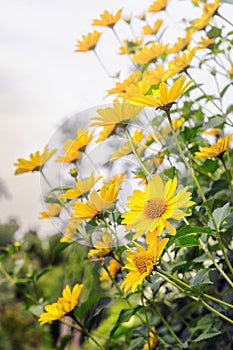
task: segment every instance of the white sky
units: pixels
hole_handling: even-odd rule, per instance
[[[110,30],[106,28],[91,26],[92,20],[99,17],[104,10],[116,12],[119,8],[124,7],[123,14],[139,14],[154,1],[112,0],[67,0],[0,0],[1,15],[0,22],[0,43],[1,47],[0,68],[0,116],[1,120],[0,129],[0,140],[1,144],[0,161],[1,166],[0,177],[4,182],[11,195],[11,199],[0,198],[0,222],[4,222],[11,217],[16,217],[21,225],[21,231],[31,228],[46,232],[54,231],[52,225],[47,222],[38,220],[39,214],[44,209],[40,193],[39,174],[14,175],[15,168],[12,164],[20,157],[28,158],[29,154],[38,150],[42,150],[56,131],[57,127],[65,120],[80,111],[109,102],[105,98],[106,90],[114,86],[113,82],[105,73],[98,63],[93,53],[74,53],[76,41],[84,34],[96,30],[105,32],[96,48],[111,74],[123,69],[126,73],[130,66],[129,58],[116,55],[119,45]],[[175,36],[182,36],[182,32],[179,27],[179,19],[183,17],[195,18],[200,12],[195,8],[191,14],[189,1],[172,0],[168,7],[168,13],[171,21],[176,26]],[[122,22],[116,25],[116,29],[121,38],[133,38],[126,24]],[[224,4],[221,12],[226,14],[229,19],[233,17],[233,6]],[[141,24],[136,19],[135,26]]]

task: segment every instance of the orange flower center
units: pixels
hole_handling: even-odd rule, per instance
[[[159,217],[164,213],[165,207],[165,202],[163,199],[159,198],[154,198],[156,199],[151,199],[147,201],[145,206],[144,209],[144,215],[149,219],[155,219]]]
[[[148,271],[148,267],[150,267],[150,270],[151,272],[154,264],[154,258],[151,256],[147,256],[143,255],[145,256],[137,256],[133,257],[133,262],[140,273],[142,274]]]

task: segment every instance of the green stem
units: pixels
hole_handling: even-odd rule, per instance
[[[0,263],[0,272],[2,272],[2,273],[7,280],[11,283],[14,284],[15,280],[15,279],[10,276],[4,268],[1,262]]]
[[[231,173],[227,168],[226,163],[224,159],[224,154],[222,154],[219,158],[223,165],[226,175],[226,176],[229,186],[231,194],[231,199],[233,204],[233,191],[232,182]]]
[[[144,296],[142,291],[140,296],[141,298],[141,302],[144,308],[144,311],[146,323],[147,329],[147,339],[148,349],[151,350],[150,341],[150,334],[149,336],[150,330],[150,325],[148,316],[146,311],[146,307],[144,301]]]
[[[112,76],[107,69],[97,53],[95,49],[93,51],[97,59],[97,60],[102,68],[105,72],[108,77],[113,79],[114,82],[114,80]]]
[[[219,13],[218,11],[216,14],[218,16],[230,25],[233,26],[233,23],[231,22],[226,18],[220,14]]]
[[[146,175],[150,178],[152,177],[150,173],[145,166],[139,156],[137,152],[131,137],[127,129],[125,127],[125,133],[130,146],[132,151],[140,165],[145,174]]]

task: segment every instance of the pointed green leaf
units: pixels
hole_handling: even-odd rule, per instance
[[[115,325],[111,331],[110,335],[111,337],[120,326],[123,322],[128,322],[133,315],[139,310],[144,307],[140,306],[142,305],[137,305],[137,306],[132,308],[126,309],[121,310],[119,316]]]

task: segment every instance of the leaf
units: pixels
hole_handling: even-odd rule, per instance
[[[164,171],[164,175],[166,175],[169,179],[173,179],[176,173],[176,169],[174,166],[168,169],[165,169]]]
[[[115,325],[111,331],[110,335],[111,337],[120,326],[123,322],[128,322],[133,315],[139,310],[144,307],[140,305],[136,305],[138,306],[132,308],[126,309],[121,310],[121,311],[118,317],[117,321]]]
[[[230,203],[226,203],[222,208],[218,208],[214,210],[213,215],[217,228],[220,229],[223,223],[230,213],[230,207],[229,209]],[[215,225],[213,223],[211,219],[209,222],[209,226],[213,229],[215,229]]]
[[[200,334],[201,335],[196,338],[197,339],[192,340],[192,342],[196,343],[204,340],[212,338],[218,335],[222,334],[222,332],[217,330],[213,330],[211,329],[207,331]]]
[[[133,340],[130,342],[130,346],[126,348],[129,350],[142,349],[143,349],[143,347],[145,343],[145,342],[144,338],[140,337],[137,337],[137,338]]]
[[[201,207],[202,207],[206,208],[209,213],[212,213],[213,207],[215,200],[216,199],[212,198],[210,199],[209,199],[202,204]]]
[[[92,317],[88,320],[88,326],[87,324],[88,331],[92,331],[91,330],[95,324],[96,323],[98,323],[98,318],[100,318],[102,313],[105,309],[110,307],[113,301],[111,297],[102,297],[98,302],[94,309],[94,313]]]
[[[34,276],[34,280],[37,281],[44,275],[52,270],[52,269],[53,268],[49,267],[47,268],[46,268],[42,271],[41,272]]]
[[[212,26],[211,31],[210,29],[207,33],[207,35],[209,39],[221,37],[222,33],[222,32],[221,28],[213,27]]]
[[[209,277],[210,269],[202,269],[197,272],[197,273],[190,281],[190,285],[192,286],[196,286],[204,284],[213,284]]]
[[[60,341],[60,345],[56,347],[56,350],[65,350],[65,349],[69,342],[73,337],[73,335],[71,334],[66,334],[66,335],[62,337]]]
[[[206,233],[204,234],[209,234],[211,233],[211,229],[208,227],[193,227],[189,225],[187,225],[178,230],[175,236],[171,237],[168,243],[168,247],[178,240],[183,239],[181,238],[186,238],[189,236],[193,236],[193,234],[201,234]],[[194,243],[194,240],[193,241]]]
[[[55,248],[53,252],[53,262],[55,261],[61,252],[74,243],[75,242],[59,242],[57,246]]]
[[[233,85],[232,81],[231,83],[225,86],[223,90],[222,90],[220,94],[221,98],[222,98],[230,86]]]
[[[100,294],[96,294],[96,295],[91,296],[77,308],[75,309],[74,313],[77,318],[81,321],[84,317],[88,311],[90,311],[94,304],[104,296]]]
[[[199,238],[195,235],[197,234],[191,234],[180,238],[176,240],[175,245],[176,248],[185,247],[189,247],[198,246],[200,245]]]

